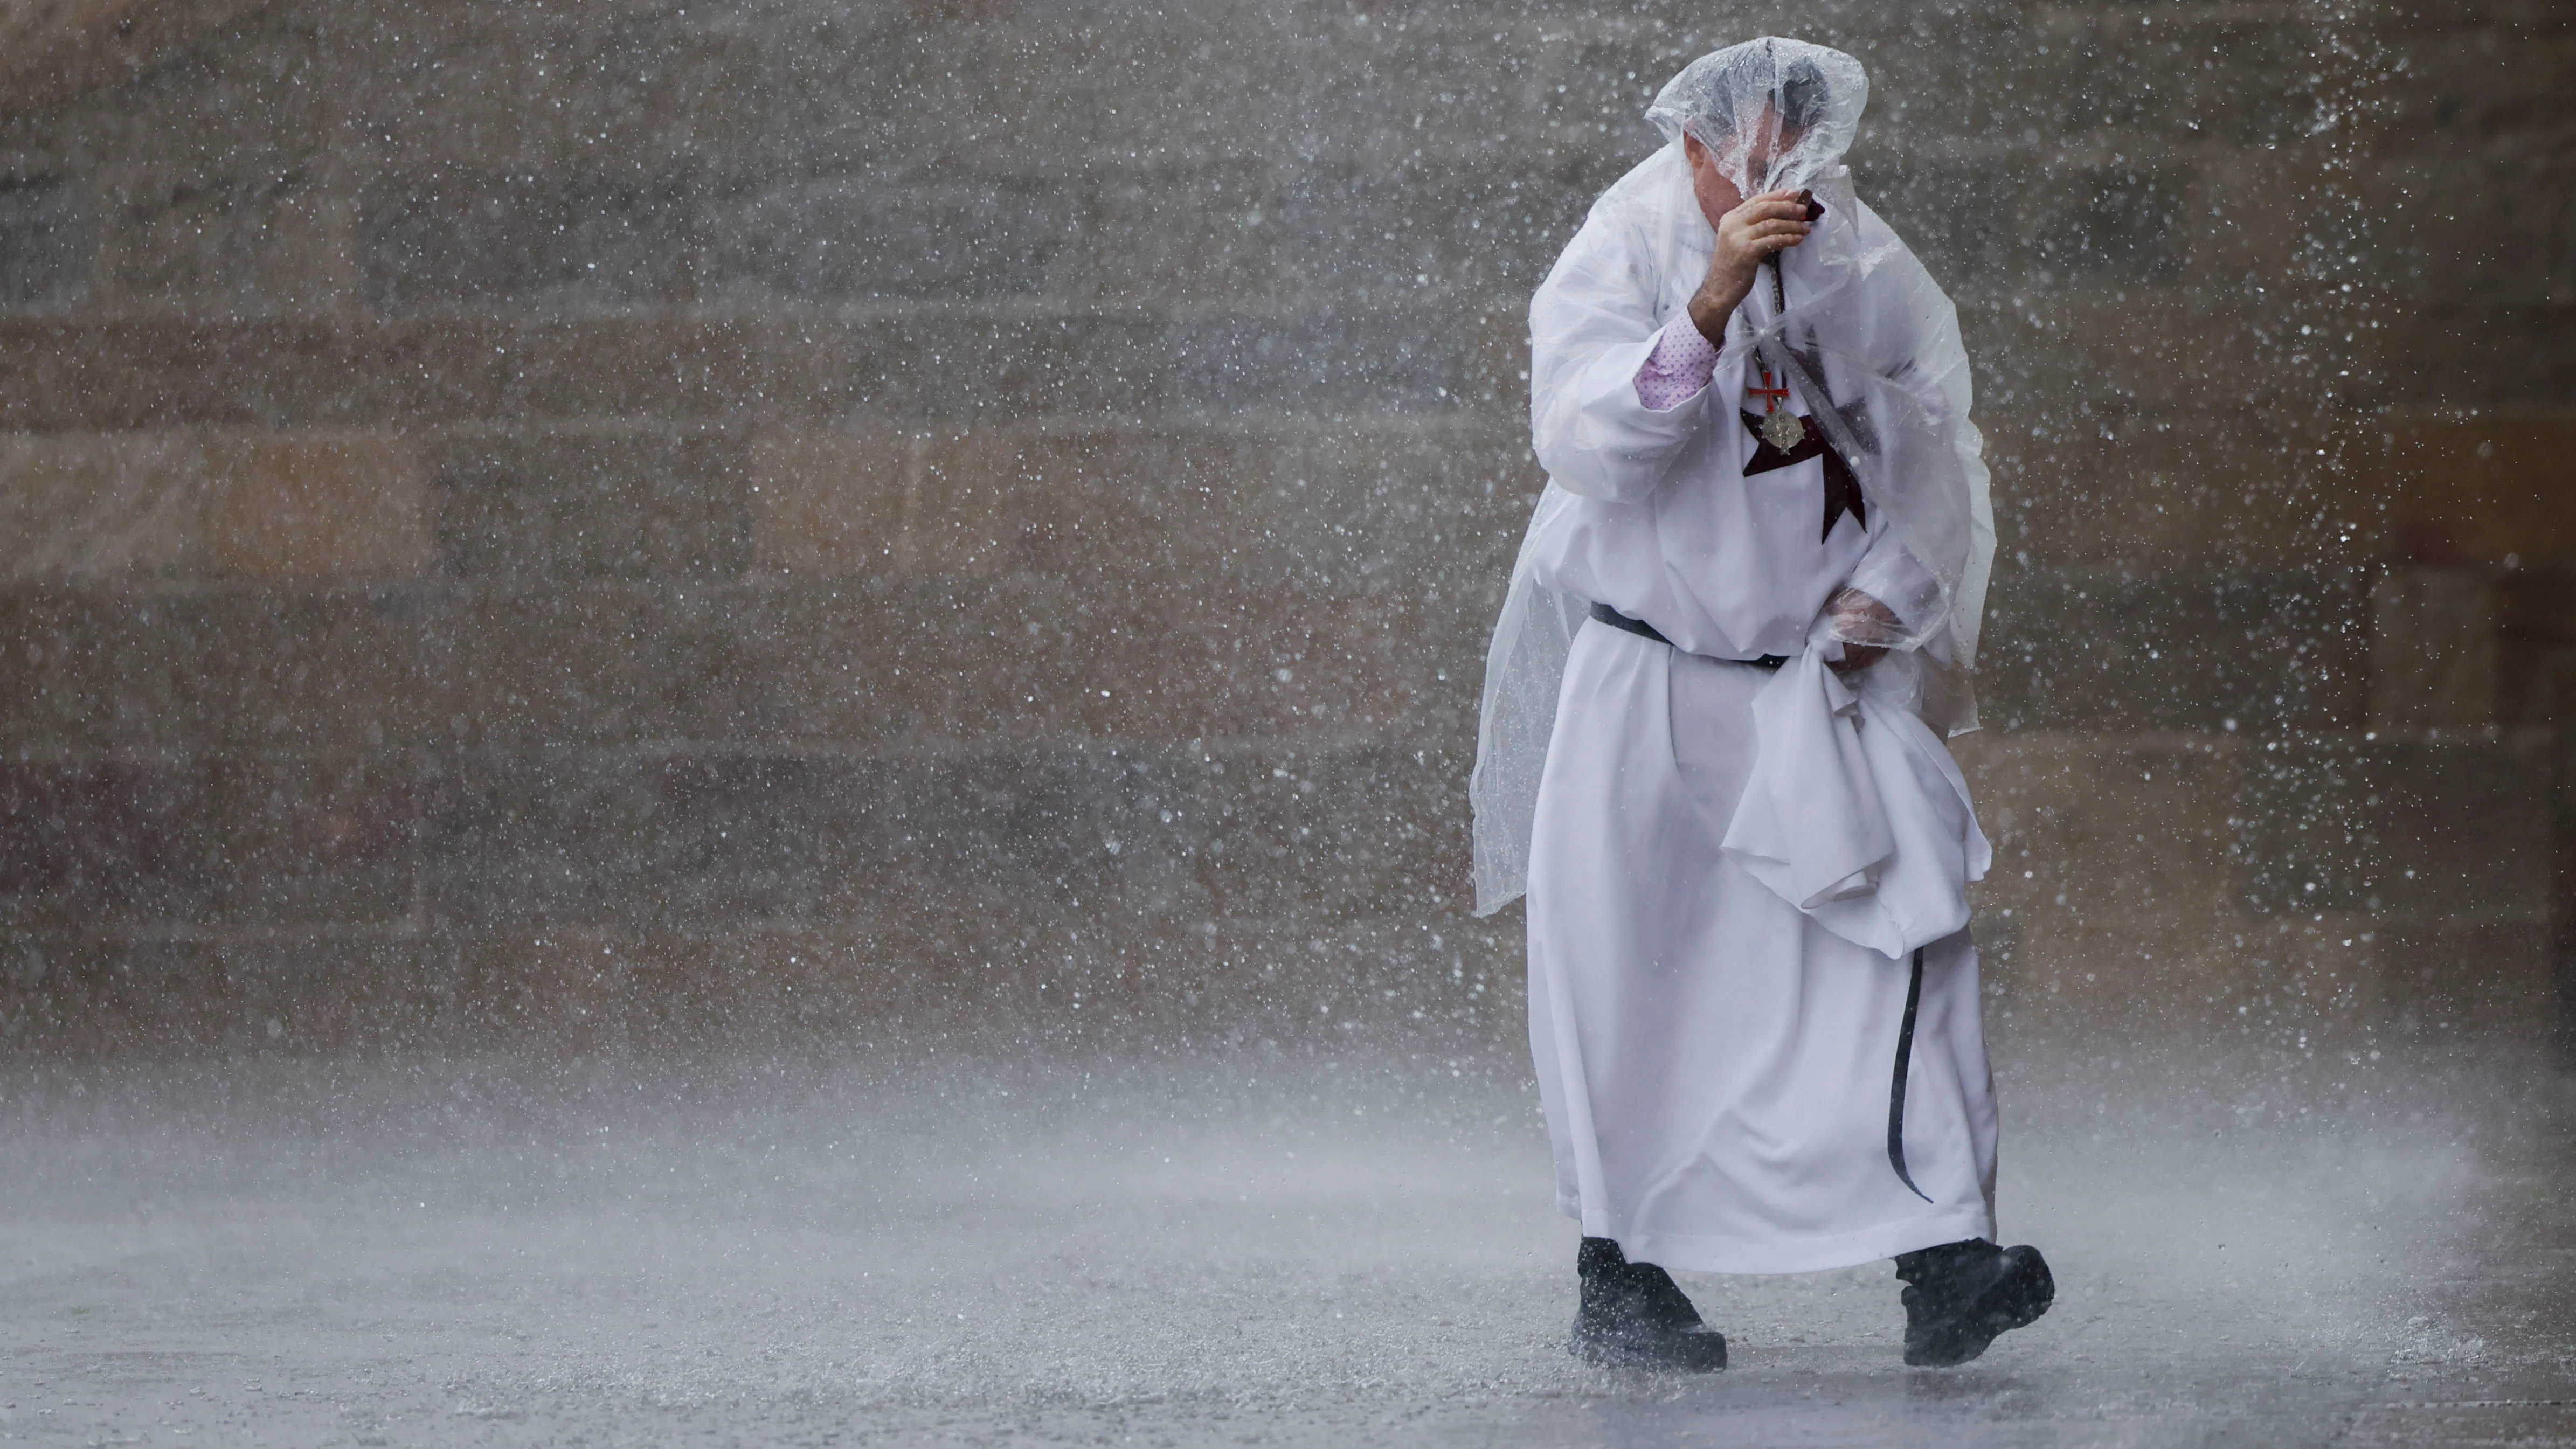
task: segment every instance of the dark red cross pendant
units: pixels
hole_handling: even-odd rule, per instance
[[[1766,368],[1761,370],[1761,386],[1744,389],[1748,395],[1762,398],[1765,404],[1764,411],[1765,415],[1777,410],[1778,406],[1790,396],[1784,376],[1779,386],[1773,386],[1772,373]]]

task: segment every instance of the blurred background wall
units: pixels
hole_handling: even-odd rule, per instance
[[[142,1055],[530,1045],[627,1052],[1149,1028],[1271,1042],[1377,1029],[1511,1051],[1519,1033],[1519,912],[1470,919],[1465,796],[1485,633],[1539,477],[1526,449],[1523,306],[1593,195],[1653,145],[1642,104],[1691,55],[1769,29],[1850,49],[1874,77],[1855,170],[1957,299],[1978,376],[2002,533],[1982,683],[1989,729],[1957,742],[2000,857],[1980,900],[1998,1037],[2073,1051],[2256,1049],[2285,1061],[2426,1044],[2537,1056],[2570,1020],[2552,931],[2561,720],[2576,683],[2576,31],[2540,3],[1685,6],[586,0],[578,4],[0,0],[0,1038],[11,1052]]]

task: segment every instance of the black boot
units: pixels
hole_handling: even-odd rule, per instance
[[[1998,1334],[2033,1323],[2051,1307],[2054,1295],[2053,1278],[2038,1249],[2025,1245],[2005,1249],[1981,1240],[1969,1240],[1900,1255],[1895,1259],[1897,1277],[1908,1285],[1900,1294],[1908,1317],[1903,1362],[1915,1366],[1954,1366],[1978,1358]]]
[[[1571,1339],[1571,1350],[1590,1363],[1613,1367],[1712,1370],[1725,1368],[1726,1350],[1724,1336],[1705,1326],[1692,1303],[1661,1267],[1628,1263],[1615,1240],[1585,1237],[1578,1251],[1580,1304]]]

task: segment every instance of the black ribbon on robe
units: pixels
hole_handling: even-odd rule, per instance
[[[1823,518],[1820,542],[1829,535],[1845,510],[1865,528],[1867,524],[1865,500],[1852,469],[1825,441],[1821,430],[1811,421],[1805,422],[1806,433],[1796,447],[1783,452],[1762,435],[1762,418],[1749,412],[1740,412],[1743,422],[1756,441],[1757,449],[1741,470],[1746,477],[1813,459],[1823,460]]]

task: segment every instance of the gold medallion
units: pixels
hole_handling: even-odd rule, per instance
[[[1770,411],[1764,418],[1761,430],[1763,439],[1782,454],[1794,450],[1805,438],[1806,430],[1803,420],[1796,414],[1786,409]]]

